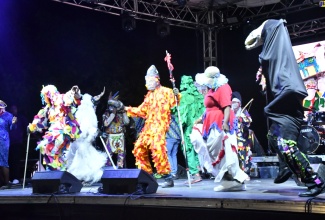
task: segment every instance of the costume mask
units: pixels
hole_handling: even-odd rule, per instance
[[[239,102],[234,102],[233,100],[232,105],[232,109],[235,110],[236,110],[240,107]]]
[[[146,76],[145,78],[146,82],[146,85],[145,85],[147,89],[148,90],[152,91],[153,90],[158,86],[160,85],[159,80],[157,77],[153,76]]]

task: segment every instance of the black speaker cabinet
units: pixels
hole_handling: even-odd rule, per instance
[[[70,173],[66,171],[45,171],[43,172],[35,172],[35,173],[32,178],[31,183],[32,183],[33,193],[38,193],[42,194],[55,193],[59,194],[72,193],[80,192],[81,189],[83,185],[82,185],[81,181],[76,178],[75,176]]]
[[[156,193],[158,186],[157,182],[151,175],[144,171],[139,169],[117,169],[115,170],[105,170],[101,178],[102,186],[102,193],[111,194],[147,194]]]

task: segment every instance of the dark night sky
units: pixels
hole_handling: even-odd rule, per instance
[[[125,105],[135,106],[141,103],[146,92],[144,78],[146,71],[151,64],[155,64],[160,73],[162,84],[171,87],[167,68],[164,58],[166,49],[172,56],[172,62],[175,66],[174,75],[178,87],[181,75],[193,75],[203,71],[203,62],[202,41],[200,32],[185,28],[171,27],[171,35],[165,38],[160,38],[156,33],[156,25],[150,22],[142,21],[137,21],[137,27],[134,32],[128,33],[122,30],[120,17],[102,13],[47,0],[1,0],[0,5],[0,74],[1,80],[0,99],[5,101],[9,105],[16,103],[31,122],[33,115],[42,107],[39,93],[43,85],[52,84],[56,86],[60,92],[64,93],[74,85],[79,85],[82,92],[97,95],[106,86],[106,98],[109,91],[120,91],[121,98]],[[252,128],[265,149],[266,137],[266,120],[263,115],[263,109],[265,105],[265,98],[260,93],[260,88],[255,82],[255,74],[258,67],[258,54],[261,50],[246,51],[244,47],[245,35],[242,28],[231,30],[223,30],[218,36],[218,66],[223,74],[229,78],[229,83],[234,90],[241,92],[244,104],[254,97],[250,112],[253,118]],[[96,114],[101,115],[106,107],[103,99]]]

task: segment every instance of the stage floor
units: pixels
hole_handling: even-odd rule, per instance
[[[52,219],[49,217],[58,218],[52,213],[58,210],[58,203],[61,210],[60,218],[66,217],[70,220],[79,215],[78,219],[83,219],[88,218],[89,212],[98,219],[107,215],[107,210],[124,211],[116,207],[127,207],[130,214],[129,218],[124,219],[137,219],[133,213],[151,213],[149,208],[156,208],[160,210],[163,208],[169,208],[162,212],[154,211],[157,215],[154,219],[163,219],[167,212],[172,213],[176,210],[205,210],[205,212],[198,212],[192,215],[205,215],[209,216],[211,210],[218,211],[219,215],[222,213],[230,213],[239,217],[247,215],[251,219],[258,219],[260,215],[273,216],[290,216],[296,219],[303,218],[307,216],[319,219],[325,219],[325,193],[313,198],[302,198],[298,196],[299,192],[304,192],[307,188],[297,185],[295,181],[291,179],[282,184],[274,184],[272,179],[253,178],[246,182],[246,191],[234,191],[214,192],[213,189],[217,184],[212,180],[208,179],[193,184],[189,187],[187,179],[176,179],[174,188],[163,188],[159,186],[156,193],[139,195],[112,195],[99,193],[98,188],[102,185],[99,183],[91,186],[83,187],[79,193],[69,194],[33,194],[31,185],[26,185],[24,189],[20,186],[16,186],[11,189],[0,190],[0,209],[9,219]],[[29,213],[30,218],[24,218],[21,212]],[[68,211],[63,209],[62,207],[69,207]],[[173,218],[173,216],[168,219],[184,219],[182,218]],[[160,185],[164,180],[158,179]],[[16,215],[18,218],[11,218]],[[145,212],[143,208],[148,208]],[[140,209],[135,210],[136,206]],[[40,208],[44,211],[39,212]],[[110,209],[113,205],[114,209]],[[263,213],[259,215],[256,213]]]

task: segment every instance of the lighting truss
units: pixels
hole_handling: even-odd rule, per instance
[[[51,0],[54,1],[59,2],[105,13],[120,16],[122,11],[128,11],[135,15],[135,19],[154,22],[159,18],[166,18],[171,26],[175,26],[193,29],[203,29],[207,28],[219,29],[228,28],[231,26],[238,26],[247,20],[251,20],[258,21],[277,17],[282,14],[288,15],[298,11],[307,10],[317,7],[319,7],[318,3],[314,3],[309,0],[282,0],[278,3],[256,7],[243,7],[229,2],[239,2],[232,0],[196,1],[190,1],[183,7],[179,6],[175,0],[152,0],[148,1],[142,0]],[[233,23],[227,23],[227,18],[237,18],[237,22]],[[213,14],[214,20],[209,19],[210,14]],[[204,4],[201,2],[212,2],[212,4]]]
[[[201,30],[203,37],[203,47],[204,67],[211,65],[217,65],[217,33],[221,30],[227,28],[231,29],[247,23],[247,20],[262,23],[263,20],[274,18],[278,18],[292,14],[296,12],[307,11],[320,6],[317,0],[281,0],[273,4],[267,4],[256,7],[250,7],[243,4],[239,4],[249,0],[189,0],[185,6],[179,6],[176,0],[50,0],[109,14],[121,16],[122,11],[132,13],[135,19],[151,22],[154,22],[159,19],[167,19],[170,26]],[[292,39],[320,34],[325,34],[325,20],[323,16],[319,16],[310,20],[305,20],[304,16],[300,16],[294,22],[287,25],[289,33]]]
[[[324,34],[325,32],[325,17],[322,17],[322,18],[310,20],[303,22],[292,24],[287,25],[288,30],[290,34],[290,38],[293,39],[311,36],[312,35],[320,34]]]

